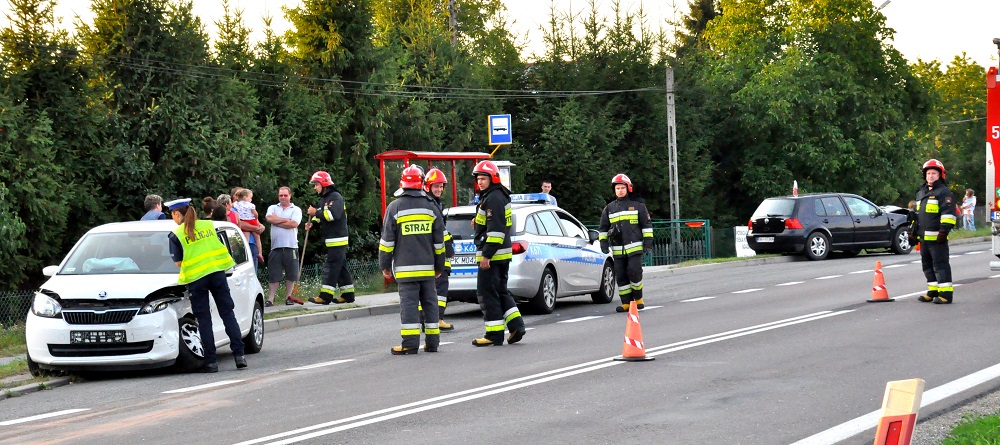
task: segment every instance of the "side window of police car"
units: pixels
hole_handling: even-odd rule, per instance
[[[229,241],[223,244],[227,244],[231,255],[238,266],[248,261],[245,242],[241,234],[237,230],[228,228],[224,230]]]
[[[554,236],[560,237],[564,236],[557,218],[553,215],[551,211],[543,211],[534,214],[538,219],[544,231],[543,235]]]
[[[567,237],[571,237],[581,239],[587,239],[586,232],[568,215],[562,212],[557,212],[560,222],[562,228]]]
[[[525,226],[524,231],[527,233],[537,235],[541,235],[540,231],[536,222],[536,218],[532,215],[528,215],[525,222]]]

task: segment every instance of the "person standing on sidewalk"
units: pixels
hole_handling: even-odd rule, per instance
[[[168,235],[170,254],[179,268],[178,284],[187,286],[192,310],[198,321],[198,326],[204,353],[204,364],[201,372],[216,373],[218,368],[209,293],[215,302],[219,316],[223,321],[237,368],[242,369],[248,366],[244,355],[245,349],[239,326],[234,314],[234,305],[225,271],[236,265],[226,246],[219,240],[213,221],[199,220],[189,198],[167,202],[171,217],[178,227]]]
[[[444,236],[444,224],[434,203],[430,201],[422,190],[424,181],[423,174],[412,164],[402,171],[400,185],[403,191],[398,198],[388,205],[385,214],[379,248],[379,262],[384,278],[397,281],[400,301],[401,345],[391,348],[392,355],[404,355],[417,354],[420,345],[421,315],[419,307],[423,310],[425,352],[437,352],[440,342],[437,299],[435,289],[435,279],[443,273],[445,257]]]
[[[513,255],[510,230],[512,223],[510,191],[501,184],[499,169],[493,162],[484,160],[478,163],[473,170],[479,192],[479,202],[474,222],[474,243],[477,249],[476,258],[479,263],[477,278],[477,290],[484,316],[486,333],[484,337],[473,340],[473,345],[478,347],[496,345],[503,345],[505,325],[510,333],[506,340],[510,345],[521,340],[526,331],[525,324],[507,286],[509,267]]]
[[[639,310],[644,308],[642,274],[642,257],[644,249],[652,249],[653,231],[650,216],[644,204],[631,198],[630,193],[634,190],[631,181],[627,175],[621,173],[614,176],[611,181],[617,198],[607,205],[602,213],[599,227],[601,250],[606,253],[610,251],[613,255],[616,280],[622,305],[616,308],[616,312],[628,312],[633,301]]]
[[[297,230],[302,218],[302,211],[291,202],[291,192],[289,187],[280,187],[278,191],[278,203],[268,207],[265,217],[266,221],[271,224],[271,249],[268,256],[267,266],[268,272],[268,298],[264,306],[273,306],[275,295],[283,274],[285,281],[286,305],[304,303],[293,295],[294,285],[300,276],[298,256]]]
[[[454,257],[454,245],[452,236],[447,229],[447,219],[443,213],[443,204],[441,200],[447,179],[442,171],[436,168],[431,168],[425,176],[424,189],[437,211],[437,217],[441,219],[444,229],[445,260],[443,272],[436,279],[436,287],[438,310],[438,323],[441,331],[452,331],[454,326],[444,321],[443,316],[447,306],[449,285],[449,278],[451,271],[450,259]]]
[[[946,171],[944,165],[936,159],[931,159],[923,164],[922,169],[926,183],[919,188],[916,195],[917,238],[920,242],[921,261],[928,288],[927,293],[916,299],[922,302],[933,302],[937,304],[949,304],[953,302],[953,286],[949,255],[948,234],[956,226],[957,214],[954,196],[945,182]]]
[[[325,240],[327,255],[325,266],[326,272],[321,290],[318,295],[307,300],[313,303],[327,305],[331,303],[352,303],[355,299],[355,290],[347,263],[348,231],[346,205],[343,197],[335,187],[331,176],[326,171],[318,171],[312,175],[310,182],[320,199],[316,207],[310,206],[306,211],[311,217],[311,221],[306,223],[306,230],[310,230],[313,224],[319,224],[320,234]],[[338,290],[343,294],[334,297]]]

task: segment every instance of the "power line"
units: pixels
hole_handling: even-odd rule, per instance
[[[977,117],[975,118],[960,120],[948,121],[940,122],[939,125],[942,126],[955,124],[962,123],[977,121],[985,119],[984,117]]]

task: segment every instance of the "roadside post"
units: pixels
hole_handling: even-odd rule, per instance
[[[882,415],[877,426],[874,445],[909,445],[911,440],[919,409],[925,384],[924,380],[918,378],[914,379],[888,382],[884,396],[882,408]]]

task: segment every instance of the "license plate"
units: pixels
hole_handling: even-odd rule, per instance
[[[770,243],[774,242],[774,237],[772,236],[758,236],[757,238],[756,236],[756,241],[762,243]]]
[[[455,256],[451,262],[453,266],[456,265],[471,265],[476,264],[475,257],[473,256]]]
[[[126,343],[126,331],[122,330],[115,330],[113,331],[71,331],[71,335],[70,339],[72,344],[91,343]]]

